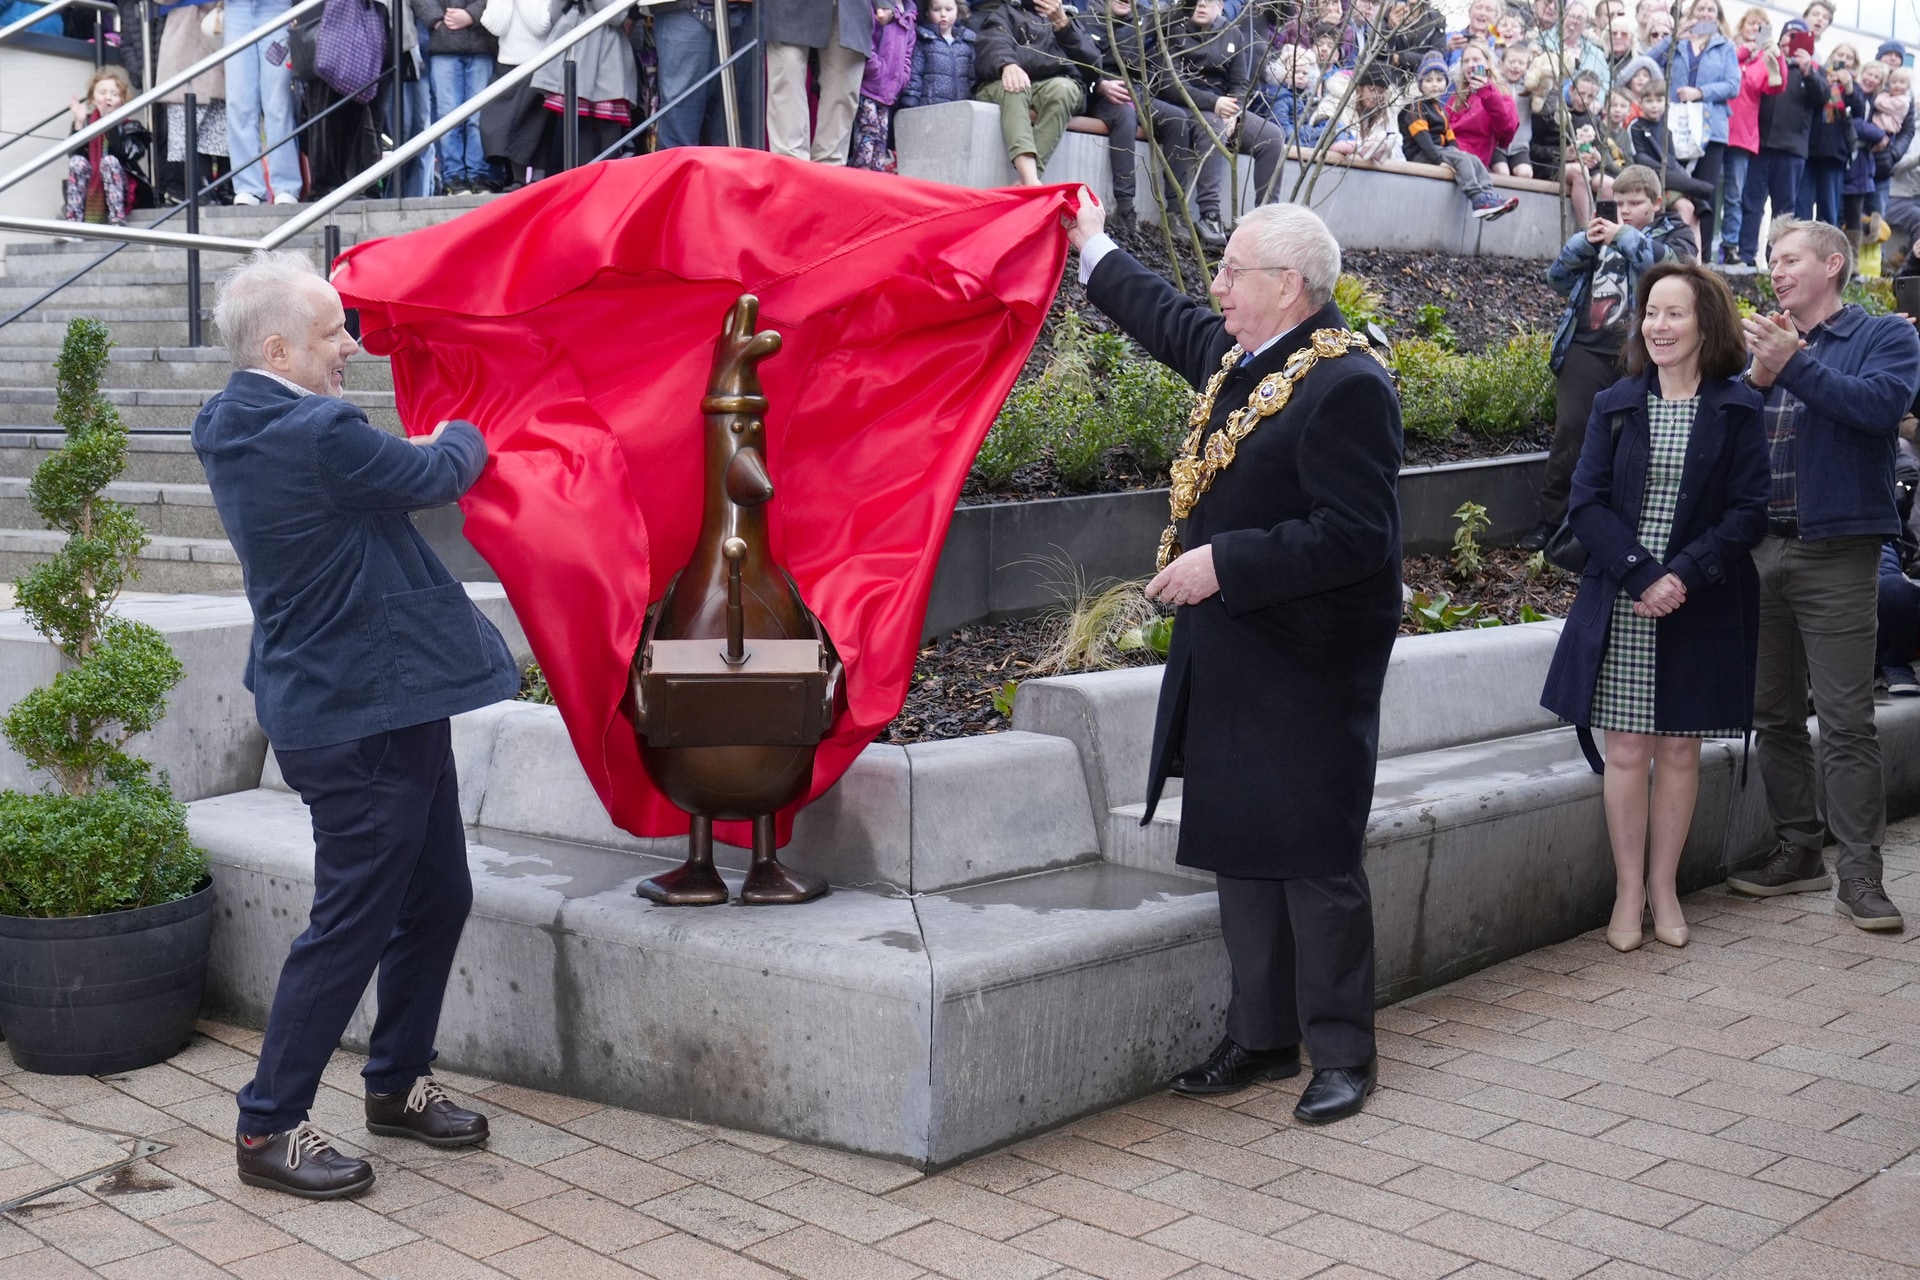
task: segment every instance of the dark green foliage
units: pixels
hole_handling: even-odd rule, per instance
[[[1484,438],[1503,439],[1552,419],[1554,410],[1554,379],[1548,364],[1550,341],[1544,333],[1524,332],[1483,353],[1455,353],[1430,338],[1408,339],[1395,343],[1393,361],[1398,377],[1403,423],[1407,434],[1435,441],[1448,439],[1459,427]]]
[[[1430,440],[1445,440],[1451,436],[1462,414],[1462,390],[1459,384],[1461,359],[1431,339],[1404,339],[1394,345],[1392,358],[1397,377],[1403,427],[1406,434]]]
[[[59,553],[19,577],[15,591],[29,623],[73,664],[14,705],[0,723],[6,739],[34,769],[50,773],[63,794],[0,793],[0,913],[39,916],[89,914],[171,900],[191,892],[206,874],[205,854],[191,845],[182,808],[149,775],[148,763],[121,750],[130,738],[155,726],[184,670],[158,630],[112,615],[110,611],[149,535],[128,509],[100,495],[125,465],[126,433],[116,411],[97,388],[111,343],[102,323],[84,317],[71,322],[58,364],[58,421],[67,433],[67,445],[38,468],[29,488],[34,507],[49,526],[69,534]]]
[[[184,806],[173,799],[164,786],[145,780],[132,780],[82,795],[0,793],[0,914],[45,917],[86,915],[172,901],[194,892],[206,874],[205,857],[191,847]]]
[[[1548,335],[1529,332],[1510,338],[1502,347],[1464,358],[1462,409],[1468,428],[1477,435],[1498,439],[1520,433],[1554,417],[1555,382],[1548,364],[1551,343]]]
[[[1408,601],[1408,613],[1424,633],[1438,633],[1461,629],[1474,629],[1501,626],[1500,619],[1485,612],[1482,604],[1478,602],[1463,606],[1454,605],[1449,594],[1443,592],[1430,594],[1416,590]]]
[[[1073,489],[1095,489],[1106,475],[1118,451],[1125,450],[1139,470],[1150,475],[1164,472],[1186,431],[1193,392],[1179,377],[1143,355],[1122,335],[1090,332],[1077,314],[1067,312],[1054,329],[1052,358],[1038,377],[1020,381],[1009,396],[974,462],[980,481],[989,489],[1005,488],[1020,469],[1050,457],[1063,484]]]
[[[515,699],[543,705],[554,705],[554,699],[544,673],[538,663],[530,663],[521,675],[521,688]]]

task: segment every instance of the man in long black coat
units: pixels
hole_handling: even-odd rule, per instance
[[[1363,857],[1376,763],[1381,689],[1402,610],[1397,477],[1402,454],[1401,414],[1390,375],[1330,302],[1340,263],[1338,245],[1320,219],[1302,205],[1264,205],[1246,214],[1227,245],[1213,287],[1220,313],[1177,292],[1103,235],[1103,212],[1086,195],[1071,233],[1090,300],[1153,355],[1203,391],[1222,369],[1203,437],[1228,429],[1230,415],[1272,406],[1289,384],[1285,408],[1259,419],[1213,476],[1179,532],[1185,549],[1165,564],[1147,592],[1178,607],[1160,698],[1148,794],[1149,818],[1168,776],[1185,778],[1178,861],[1215,872],[1233,984],[1224,1040],[1207,1060],[1173,1079],[1176,1091],[1211,1095],[1298,1073],[1303,1039],[1315,1070],[1295,1116],[1319,1124],[1356,1113],[1375,1083],[1373,922]]]

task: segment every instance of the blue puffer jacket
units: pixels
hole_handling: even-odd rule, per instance
[[[930,24],[918,25],[909,82],[897,105],[903,108],[969,100],[973,92],[976,33],[965,25],[957,25],[952,29],[953,42],[944,41]]]
[[[1894,494],[1894,460],[1898,426],[1920,389],[1920,337],[1903,315],[1871,317],[1857,305],[1847,305],[1827,322],[1816,353],[1795,353],[1774,383],[1808,405],[1794,443],[1798,519],[1801,538],[1807,541],[1854,535],[1895,536],[1901,527]],[[1778,392],[1768,392],[1770,405]]]

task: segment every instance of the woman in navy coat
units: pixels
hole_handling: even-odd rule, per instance
[[[1701,737],[1742,735],[1752,724],[1758,583],[1749,552],[1765,534],[1771,475],[1759,393],[1737,380],[1746,357],[1734,298],[1720,277],[1692,263],[1663,263],[1640,277],[1638,315],[1626,349],[1627,376],[1597,397],[1573,483],[1568,520],[1590,557],[1541,696],[1543,706],[1577,726],[1589,759],[1600,770],[1589,730],[1606,732],[1604,800],[1616,872],[1616,899],[1606,940],[1622,952],[1641,946],[1643,911],[1652,910],[1656,939],[1683,947],[1688,938],[1675,876],[1697,798]]]

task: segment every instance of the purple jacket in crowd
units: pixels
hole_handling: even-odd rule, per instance
[[[872,51],[868,58],[861,89],[862,96],[882,105],[892,107],[907,85],[912,69],[918,12],[914,0],[893,0],[894,18],[883,26],[876,17],[872,38]],[[876,9],[880,8],[880,0],[875,0]]]

